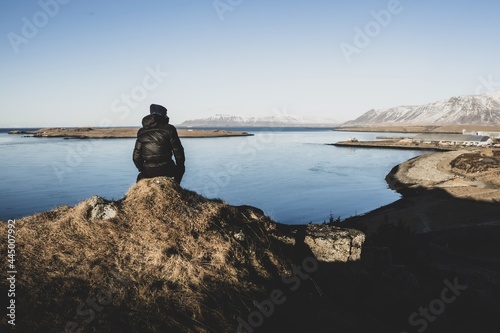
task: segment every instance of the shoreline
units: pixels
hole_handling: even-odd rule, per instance
[[[484,225],[500,225],[500,161],[500,149],[477,148],[431,153],[418,156],[395,166],[387,175],[385,179],[389,187],[401,195],[401,199],[371,211],[365,214],[348,218],[338,224],[348,227],[356,227],[368,234],[374,233],[382,226],[402,224],[413,232],[423,233]]]
[[[441,147],[430,144],[417,144],[419,145],[408,143],[404,144],[398,143],[395,141],[340,141],[335,143],[327,144],[338,147],[345,147],[368,148],[393,149],[416,150],[442,151],[451,151],[460,150],[466,148],[454,146]]]
[[[80,127],[78,128],[43,128],[32,131],[12,130],[8,132],[8,134],[17,135],[26,135],[32,137],[38,137],[47,138],[56,137],[60,138],[89,139],[103,139],[136,138],[139,127],[134,128],[126,127],[99,128],[97,127]],[[252,136],[255,134],[241,131],[233,131],[218,129],[176,129],[180,138],[208,138],[246,136]]]

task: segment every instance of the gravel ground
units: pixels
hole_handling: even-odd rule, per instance
[[[431,154],[427,154],[413,161],[412,166],[407,170],[406,177],[410,178],[412,183],[422,183],[426,184],[431,183],[441,183],[455,178],[455,174],[448,170],[444,164],[449,164],[449,162],[461,154],[463,154],[463,151],[453,151],[449,152]]]
[[[386,180],[390,187],[403,195],[402,199],[361,216],[351,218],[346,221],[358,227],[362,226],[363,230],[368,233],[375,232],[381,225],[404,223],[411,231],[419,232],[460,227],[460,226],[500,224],[500,163],[484,172],[469,172],[462,170],[453,169],[450,163],[462,154],[472,154],[464,158],[469,162],[484,159],[495,157],[499,150],[493,149],[480,149],[470,150],[431,153],[418,156],[400,164],[387,175]]]
[[[463,172],[459,173],[452,169],[450,162],[462,154],[476,154],[487,155],[492,152],[481,149],[475,151],[467,150],[433,153],[423,155],[400,164],[397,172],[391,176],[402,186],[410,188],[422,187],[429,188],[439,188],[443,189],[453,196],[459,198],[465,198],[483,201],[496,202],[500,201],[500,167],[486,172],[466,173]]]

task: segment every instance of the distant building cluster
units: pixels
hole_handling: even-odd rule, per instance
[[[411,139],[415,143],[421,143],[441,145],[453,145],[470,146],[487,147],[492,145],[494,141],[491,137],[486,135],[472,134],[443,134],[423,133],[415,136]],[[499,135],[500,138],[500,132]]]
[[[487,136],[493,138],[500,138],[500,132],[494,132],[476,131],[468,131],[464,129],[462,132],[462,134],[467,135],[472,135]]]

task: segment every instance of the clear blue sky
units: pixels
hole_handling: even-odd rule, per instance
[[[291,114],[334,118],[343,121],[355,118],[370,109],[431,102],[456,95],[475,94],[482,78],[490,77],[500,82],[500,45],[498,37],[500,29],[500,3],[496,0],[453,1],[409,0],[374,1],[330,0],[150,0],[146,1],[114,0],[38,0],[1,1],[0,14],[1,113],[0,127],[93,126],[104,124],[115,126],[138,126],[153,102],[168,107],[172,123],[219,113],[248,116],[272,115],[274,109],[285,109]],[[369,34],[368,39],[359,36],[359,30]]]

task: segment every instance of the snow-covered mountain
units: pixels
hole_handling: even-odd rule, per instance
[[[332,119],[322,118],[304,117],[292,115],[284,115],[260,117],[252,117],[238,116],[223,114],[217,114],[206,118],[190,120],[184,122],[178,125],[180,126],[187,127],[299,127],[303,126],[318,127],[325,127],[338,126],[339,122]]]
[[[370,110],[354,120],[348,121],[342,125],[382,125],[397,124],[430,125],[471,124],[475,125],[484,124],[500,124],[500,91],[487,93],[483,95],[473,95],[453,97],[449,99],[423,105],[411,106],[400,106],[387,109]]]

